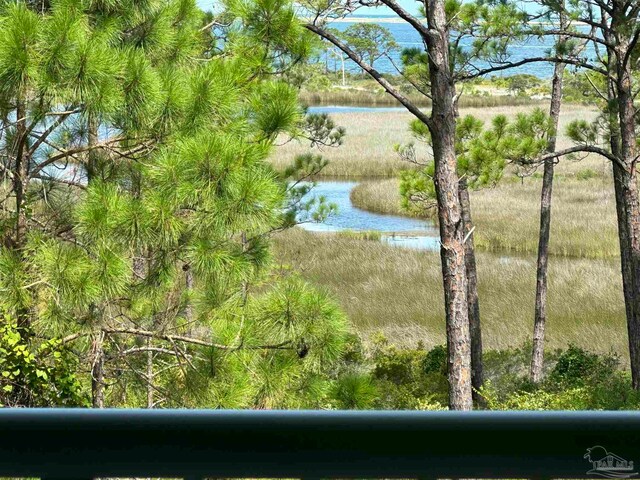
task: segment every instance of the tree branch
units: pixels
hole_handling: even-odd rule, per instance
[[[564,63],[570,65],[579,66],[596,72],[605,76],[609,75],[605,70],[589,63],[580,60],[567,58],[547,57],[533,57],[514,62],[505,62],[498,65],[483,69],[478,69],[474,74],[460,75],[457,76],[457,80],[468,80],[480,77],[492,73],[521,66],[526,64],[539,62],[560,63]]]
[[[56,119],[45,131],[38,135],[34,135],[32,131],[29,135],[36,137],[37,139],[28,152],[29,156],[32,156],[36,151],[55,129],[63,123],[71,114],[76,113],[75,111],[71,111],[60,114]]]
[[[413,16],[399,5],[395,0],[380,0],[381,4],[382,3],[392,10],[401,18],[411,25],[421,36],[423,40],[428,41],[430,34],[429,28],[419,19]]]
[[[126,328],[112,328],[104,327],[101,331],[111,334],[127,334],[164,340],[171,342],[182,342],[206,347],[232,351],[239,349],[243,345],[234,346],[218,344],[191,337],[176,335],[171,335],[138,329]],[[271,345],[249,346],[244,348],[257,350],[264,349],[285,349],[294,348],[289,346],[291,342],[288,341],[277,344]]]
[[[404,95],[396,89],[376,70],[371,66],[365,62],[347,45],[342,42],[333,34],[314,24],[305,24],[304,27],[328,41],[338,48],[370,75],[380,85],[406,108],[411,113],[422,122],[428,126],[432,126],[431,118],[423,112]]]
[[[544,161],[575,153],[595,153],[600,155],[615,163],[627,172],[628,170],[627,166],[617,157],[603,148],[590,145],[579,145],[555,152],[551,152],[537,159],[537,162],[543,163]]]
[[[65,150],[58,154],[48,158],[48,159],[40,163],[34,168],[29,177],[30,178],[38,174],[44,168],[60,160],[74,155],[80,153],[84,153],[98,149],[103,149],[114,143],[125,140],[123,137],[115,137],[107,141],[90,146],[85,146],[73,148]]]

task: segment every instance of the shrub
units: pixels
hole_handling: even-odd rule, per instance
[[[88,406],[88,399],[75,375],[76,361],[63,347],[60,339],[36,340],[28,327],[18,327],[15,321],[8,317],[0,318],[0,391],[0,407],[35,407]]]
[[[567,350],[561,353],[558,358],[556,364],[548,378],[548,382],[558,385],[571,387],[585,385],[587,382],[592,384],[603,379],[611,377],[618,364],[618,359],[613,356],[603,356],[590,353],[574,345],[570,345]]]
[[[374,349],[372,357],[373,369],[373,375],[377,383],[381,396],[378,404],[379,408],[400,409],[432,409],[427,406],[436,408],[447,404],[448,386],[446,375],[446,347],[439,346],[428,352],[420,344],[414,349],[401,349],[389,343],[381,334],[374,342]]]
[[[393,344],[389,344],[385,337],[380,336],[375,342],[373,358],[374,366],[374,376],[379,379],[387,380],[398,385],[409,383],[415,380],[420,374],[421,370],[421,365],[426,355],[425,350],[400,349]]]
[[[446,375],[447,371],[447,350],[446,345],[437,345],[425,355],[422,364],[424,373],[427,374],[436,372],[441,374]]]
[[[489,389],[483,391],[489,409],[494,410],[583,410],[589,408],[589,396],[587,391],[583,388],[576,388],[557,392],[550,392],[542,390],[538,390],[533,392],[515,392],[503,401],[498,400],[492,396]]]
[[[484,355],[485,385],[481,392],[486,401],[486,409],[497,410],[615,410],[640,409],[640,393],[632,389],[629,372],[618,368],[618,358],[612,354],[595,354],[572,345],[566,349],[551,351],[545,355],[545,381],[534,385],[528,377],[531,358],[531,345],[527,343],[520,347],[503,350],[487,350]],[[365,351],[356,335],[351,339],[343,360],[342,374],[338,374],[332,390],[333,406],[337,408],[360,409],[364,408],[434,410],[445,409],[448,402],[447,349],[445,345],[439,345],[427,351],[421,343],[414,348],[398,348],[379,333],[373,340],[372,349]]]

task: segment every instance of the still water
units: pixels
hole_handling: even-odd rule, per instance
[[[300,226],[307,230],[316,232],[357,231],[376,231],[382,233],[382,241],[389,244],[402,247],[435,250],[439,248],[439,240],[437,230],[432,223],[422,220],[392,215],[386,215],[369,212],[356,207],[351,203],[350,196],[351,191],[357,184],[356,182],[340,181],[323,181],[317,183],[315,188],[309,193],[309,197],[324,197],[326,202],[336,204],[338,211],[323,222],[319,223],[304,223]]]
[[[383,57],[376,61],[374,66],[378,68],[382,73],[399,74],[394,65],[400,65],[400,53],[402,49],[414,47],[423,48],[423,43],[418,33],[411,26],[404,22],[388,22],[382,17],[376,22],[390,31],[400,49],[390,55],[393,61]],[[533,57],[545,57],[553,47],[556,39],[551,35],[541,38],[532,36],[521,42],[510,47],[508,53],[509,61],[516,62]],[[494,73],[498,76],[505,76],[517,74],[530,74],[542,78],[550,78],[553,74],[553,65],[546,63],[531,63],[515,68]],[[326,58],[330,70],[339,71],[341,63],[338,57]],[[335,22],[330,26],[342,32],[354,22]],[[591,44],[584,50],[582,55],[590,59],[595,58],[595,52]],[[360,72],[359,67],[348,59],[345,66],[350,72]],[[467,38],[461,42],[460,46],[463,50],[470,49],[473,39]],[[490,66],[485,62],[478,62],[476,66],[481,69]],[[586,26],[579,26],[578,28],[586,28]]]

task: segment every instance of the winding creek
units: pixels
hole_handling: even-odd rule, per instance
[[[374,213],[355,207],[350,200],[350,192],[359,182],[347,181],[320,181],[308,195],[312,197],[324,197],[327,202],[336,204],[338,211],[324,222],[320,223],[304,223],[300,226],[307,230],[317,232],[356,231],[381,232],[381,241],[393,246],[417,249],[432,250],[439,250],[439,239],[438,232],[432,223],[412,218],[399,216]],[[326,113],[331,114],[350,113],[404,111],[403,107],[373,107],[324,105],[309,107],[309,113]]]
[[[350,199],[351,190],[356,186],[358,182],[340,181],[322,181],[318,183],[308,195],[312,197],[324,197],[327,202],[335,204],[338,211],[321,223],[304,223],[300,226],[307,230],[317,232],[360,231],[375,231],[381,233],[381,241],[394,246],[417,249],[436,250],[440,247],[437,229],[432,224],[421,220],[393,215],[387,215],[369,212],[358,208],[353,205]]]

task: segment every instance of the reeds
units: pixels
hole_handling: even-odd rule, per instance
[[[299,268],[307,279],[329,290],[338,300],[360,334],[366,338],[380,330],[394,342],[401,345],[414,346],[421,340],[427,347],[445,343],[445,327],[440,259],[437,252],[417,251],[388,246],[382,243],[329,234],[319,234],[293,229],[275,237],[276,258],[281,262]],[[552,257],[549,264],[549,280],[547,348],[565,347],[570,343],[601,353],[613,351],[627,358],[627,344],[624,307],[618,261],[613,259],[572,259]],[[535,257],[481,253],[478,256],[480,305],[483,325],[483,340],[486,349],[503,349],[520,345],[530,339],[532,331],[535,283]]]
[[[552,218],[549,254],[558,256],[595,258],[613,258],[619,255],[614,199],[610,179],[606,177],[582,180],[572,177],[560,177],[556,179],[552,204]],[[535,255],[537,251],[539,220],[539,200],[541,180],[537,178],[526,178],[523,182],[506,180],[496,187],[471,192],[472,215],[476,228],[474,232],[476,247],[480,250]],[[356,207],[380,213],[406,215],[400,206],[399,181],[394,178],[382,181],[363,182],[352,189],[351,199]]]
[[[324,148],[320,152],[330,163],[321,173],[319,177],[359,178],[376,177],[391,177],[397,175],[399,171],[413,166],[401,161],[393,147],[397,144],[405,144],[414,141],[407,126],[413,117],[408,112],[398,111],[386,112],[354,112],[336,113],[331,115],[337,124],[346,128],[346,135],[343,145],[335,148]],[[295,141],[287,142],[283,139],[283,145],[275,149],[270,159],[275,168],[281,171],[291,165],[295,156],[309,151],[310,146],[308,141]],[[471,114],[488,123],[493,117],[500,114],[512,116],[520,112],[530,111],[534,106],[507,106],[491,108],[467,108],[461,110],[460,115]],[[588,107],[571,105],[564,108],[561,117],[560,132],[564,131],[564,127],[568,122],[578,118],[585,119],[595,118],[596,112]],[[423,145],[416,145],[418,155],[421,160],[429,159],[429,149]],[[569,146],[570,142],[560,135],[559,148]]]

